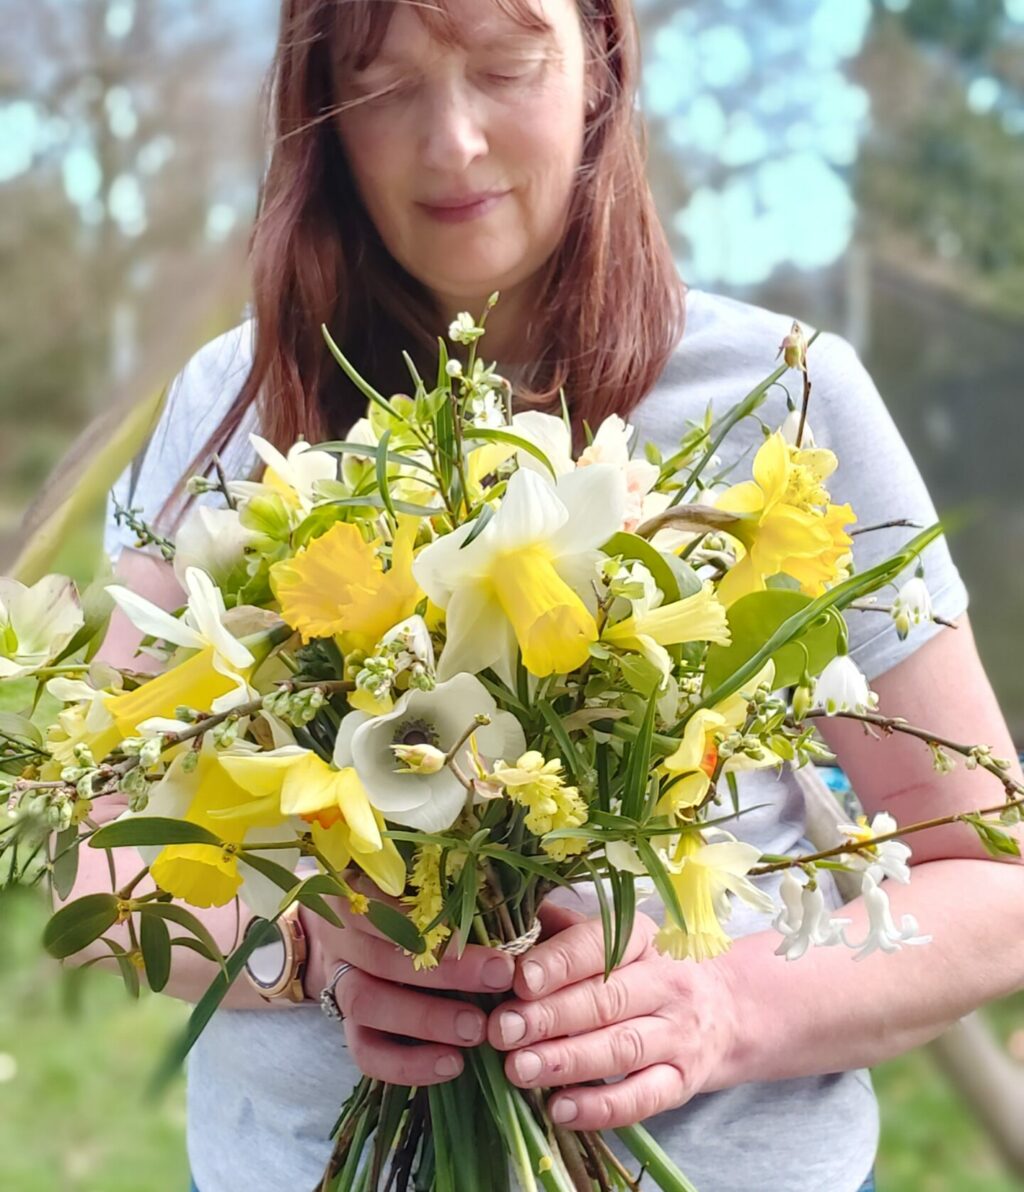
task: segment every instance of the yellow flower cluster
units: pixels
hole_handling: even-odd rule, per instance
[[[426,947],[422,953],[413,956],[413,964],[415,969],[430,969],[438,964],[436,952],[450,934],[450,927],[443,923],[426,930],[442,909],[443,899],[440,876],[440,862],[441,850],[439,845],[423,845],[417,853],[408,882],[416,892],[401,899],[410,909],[409,918],[424,936]],[[457,864],[452,866],[456,873],[461,866]],[[455,857],[450,856],[449,861],[454,861]]]
[[[588,819],[587,807],[577,788],[565,784],[560,757],[547,762],[539,751],[528,751],[521,756],[513,767],[501,761],[496,761],[491,779],[505,787],[513,801],[527,809],[525,824],[530,831],[541,837],[555,830],[582,826]],[[583,838],[563,838],[542,843],[543,850],[555,860],[563,860],[582,851],[586,844]]]

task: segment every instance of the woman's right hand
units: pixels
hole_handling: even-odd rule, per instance
[[[435,968],[416,970],[409,956],[375,929],[367,917],[353,914],[339,900],[328,899],[347,926],[341,930],[303,906],[299,911],[308,942],[308,957],[304,977],[306,997],[316,999],[342,961],[353,965],[338,981],[334,992],[344,1017],[347,1044],[356,1064],[365,1075],[396,1085],[423,1086],[449,1081],[463,1070],[462,1048],[477,1046],[486,1039],[487,1013],[469,1001],[440,995],[439,990],[495,995],[511,989],[516,969],[511,955],[479,945],[468,945],[459,959],[452,948]]]

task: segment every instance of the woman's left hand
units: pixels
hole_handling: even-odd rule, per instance
[[[605,982],[603,933],[600,921],[547,903],[540,913],[547,937],[518,961],[513,991],[517,999],[505,1002],[491,1014],[488,1026],[489,1042],[506,1053],[505,1070],[512,1083],[525,1088],[560,1088],[548,1104],[553,1120],[575,1130],[596,1130],[632,1125],[660,1112],[680,1106],[697,1093],[714,1086],[714,1076],[730,1050],[735,1035],[733,998],[722,969],[713,962],[682,962],[660,955],[652,945],[657,926],[648,916],[639,913],[622,963]],[[621,1078],[619,1083],[586,1087],[586,1082]]]

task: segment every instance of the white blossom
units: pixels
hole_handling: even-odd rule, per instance
[[[785,907],[773,920],[773,925],[784,937],[775,954],[784,956],[788,960],[797,960],[812,946],[833,946],[843,942],[843,929],[853,921],[848,918],[832,918],[826,905],[820,886],[800,883],[790,871],[782,879],[780,893]]]
[[[930,595],[923,577],[915,576],[901,587],[891,607],[891,612],[900,640],[906,639],[911,627],[931,621],[934,614]]]
[[[899,927],[894,922],[887,893],[878,885],[870,872],[866,872],[863,879],[862,895],[869,917],[869,930],[864,940],[858,944],[851,943],[845,936],[847,945],[858,950],[855,959],[860,960],[878,949],[889,953],[899,951],[905,945],[919,945],[931,942],[931,936],[919,935],[919,928],[915,917],[910,913],[902,915]]]
[[[815,706],[823,709],[829,716],[848,711],[863,713],[877,707],[877,696],[870,691],[866,677],[847,654],[839,654],[829,662],[815,683]]]

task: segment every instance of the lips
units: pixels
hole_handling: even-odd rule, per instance
[[[486,191],[449,196],[429,201],[423,201],[420,205],[436,210],[458,210],[474,206],[488,199],[501,196],[509,192],[501,190]]]

